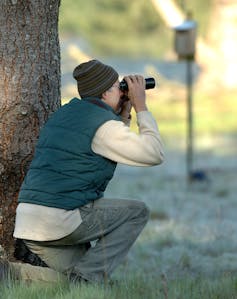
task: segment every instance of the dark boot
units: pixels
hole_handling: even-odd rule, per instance
[[[16,259],[25,263],[28,263],[34,266],[48,267],[46,263],[40,259],[40,257],[34,253],[30,251],[30,250],[27,246],[24,241],[20,239],[16,239],[15,243],[15,247],[14,256]]]

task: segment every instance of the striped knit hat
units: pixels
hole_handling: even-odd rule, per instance
[[[96,96],[94,97],[99,97],[107,90],[117,81],[119,76],[117,72],[110,66],[104,64],[97,60],[91,60],[81,64],[76,67],[73,72],[73,76],[77,81],[78,92],[82,98]]]

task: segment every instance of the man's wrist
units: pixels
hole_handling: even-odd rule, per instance
[[[136,114],[137,113],[138,113],[142,111],[148,111],[148,109],[146,105],[142,105],[142,106],[135,107]]]

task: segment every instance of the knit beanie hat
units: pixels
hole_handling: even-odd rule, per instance
[[[110,66],[104,64],[97,60],[91,60],[81,64],[76,67],[73,72],[73,76],[77,81],[78,92],[82,98],[96,96],[94,97],[99,97],[107,90],[117,81],[119,76],[117,72]]]

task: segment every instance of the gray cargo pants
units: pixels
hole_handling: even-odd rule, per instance
[[[69,235],[59,240],[43,242],[26,241],[27,246],[43,260],[50,268],[40,268],[40,277],[44,276],[44,270],[46,276],[52,277],[48,270],[52,269],[61,276],[77,275],[89,281],[96,282],[101,282],[108,278],[112,272],[122,261],[144,227],[148,220],[149,212],[146,206],[143,202],[132,200],[110,199],[102,198],[80,208],[82,223],[76,230]],[[37,280],[37,271],[35,267],[30,275],[32,280]],[[94,240],[92,247],[89,248],[85,245]],[[27,271],[23,270],[25,275]]]

